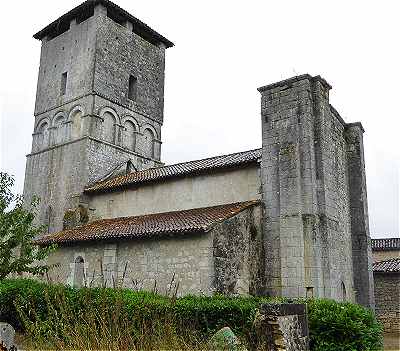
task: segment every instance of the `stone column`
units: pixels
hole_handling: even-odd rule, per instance
[[[348,180],[350,203],[351,229],[354,279],[354,285],[356,302],[363,305],[375,309],[373,275],[372,268],[372,258],[371,243],[369,231],[369,226],[366,182],[363,137],[364,130],[360,122],[347,124],[345,132],[347,151]]]
[[[57,142],[57,127],[53,126],[51,126],[48,128],[49,136],[49,146],[55,145]]]
[[[161,158],[161,149],[162,141],[157,139],[155,139],[154,142],[154,157],[156,160],[160,160]]]

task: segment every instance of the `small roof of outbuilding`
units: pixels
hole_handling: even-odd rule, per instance
[[[400,272],[400,257],[398,258],[393,258],[373,263],[373,270],[374,272],[383,273],[396,273]]]
[[[132,15],[114,3],[108,0],[87,0],[60,17],[35,34],[34,34],[33,38],[40,40],[58,30],[73,19],[85,12],[90,8],[100,4],[104,6],[112,13],[114,17],[132,22],[134,28],[134,32],[150,41],[162,42],[167,48],[174,46],[174,44],[166,38]]]
[[[85,192],[90,193],[111,191],[131,186],[173,178],[211,172],[217,170],[233,168],[238,168],[249,164],[253,164],[259,162],[261,158],[261,149],[252,150],[225,155],[222,155],[208,158],[170,165],[129,173],[129,174],[98,182],[85,188]]]
[[[137,216],[98,220],[75,228],[47,235],[41,238],[36,239],[35,242],[40,245],[46,245],[54,243],[61,244],[105,240],[132,239],[144,239],[156,237],[165,237],[177,235],[181,236],[190,233],[203,233],[209,231],[216,225],[227,219],[236,215],[244,210],[259,204],[259,200],[250,201],[216,206],[169,212]]]
[[[373,251],[383,251],[400,250],[400,238],[380,238],[378,239],[371,239],[371,246]]]

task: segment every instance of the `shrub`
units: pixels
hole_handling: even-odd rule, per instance
[[[43,301],[44,293],[45,289],[48,288],[46,285],[37,281],[28,279],[7,279],[0,282],[0,321],[8,322],[17,329],[22,329],[21,321],[15,306],[15,302],[17,298],[23,298],[36,306],[39,310],[45,309],[45,301]]]
[[[319,351],[334,351],[361,350],[365,351],[382,349],[382,327],[377,321],[372,311],[356,304],[346,302],[338,303],[332,300],[322,299],[308,300],[308,316],[310,335],[310,345],[312,350]]]
[[[139,349],[153,349],[166,348],[179,349],[203,348],[207,339],[216,331],[225,326],[229,326],[250,348],[256,348],[257,340],[253,326],[254,315],[261,303],[271,302],[272,298],[249,297],[201,296],[187,296],[175,299],[142,291],[138,292],[127,289],[97,288],[85,288],[77,289],[60,285],[50,285],[27,279],[0,281],[0,320],[8,322],[18,328],[24,328],[26,333],[30,335],[36,346],[45,344],[51,348],[95,348],[123,350],[132,345]],[[339,303],[332,300],[315,299],[306,301],[308,308],[311,350],[320,351],[339,350],[380,350],[382,345],[382,330],[371,311],[361,306],[350,303]],[[278,303],[284,299],[273,299]]]

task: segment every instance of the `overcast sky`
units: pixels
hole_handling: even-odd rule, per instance
[[[399,22],[400,4],[397,0],[389,1],[252,1],[204,0],[200,1],[146,0],[139,1],[115,0],[117,4],[175,43],[175,47],[168,49],[166,56],[165,117],[163,132],[162,161],[170,163],[261,147],[260,98],[257,87],[304,73],[323,76],[332,86],[331,103],[347,122],[361,121],[365,129],[365,148],[371,237],[399,236],[399,182],[400,136],[399,90],[400,71]],[[81,3],[81,0],[5,1],[2,5],[0,22],[1,50],[0,63],[1,169],[16,176],[16,191],[22,192],[25,166],[25,155],[30,152],[34,117],[33,112],[41,42],[32,39],[32,35],[58,17]]]

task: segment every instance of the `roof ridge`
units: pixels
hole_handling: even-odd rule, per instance
[[[225,154],[208,157],[202,159],[198,159],[157,167],[153,167],[138,171],[131,172],[127,174],[104,180],[92,183],[85,187],[85,191],[90,192],[101,190],[117,188],[126,185],[145,182],[160,179],[189,174],[196,171],[196,165],[198,171],[212,169],[224,168],[223,162],[225,159],[226,166],[229,167],[236,164],[243,164],[256,161],[254,156],[246,156],[249,158],[240,159],[240,157],[246,155],[258,152],[261,152],[262,148],[257,148],[228,154]],[[171,170],[171,173],[159,174],[152,175],[153,172],[167,172]],[[220,164],[212,164],[212,161],[220,161]],[[188,167],[192,166],[194,169],[185,169],[184,166]],[[149,175],[148,179],[140,176]]]
[[[177,163],[166,165],[165,165],[158,167],[154,167],[143,170],[144,171],[153,169],[157,169],[164,168],[170,166],[176,166],[180,165],[194,162],[198,161],[202,161],[214,159],[221,157],[226,157],[240,154],[247,153],[254,151],[262,150],[262,148],[255,148],[257,149],[252,149],[243,151],[226,154],[223,154],[209,157],[191,160]],[[138,172],[130,172],[132,173],[143,172],[141,171],[136,171]]]

